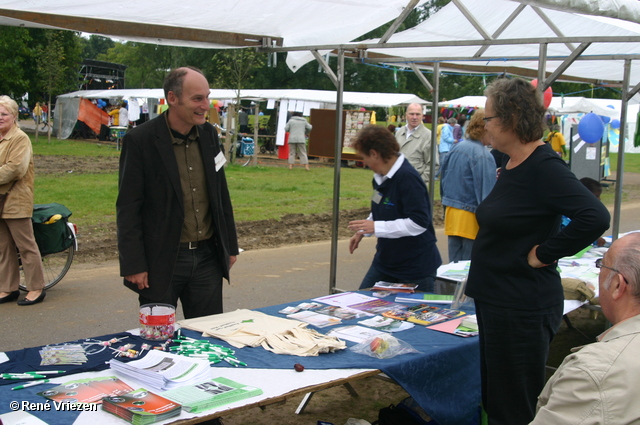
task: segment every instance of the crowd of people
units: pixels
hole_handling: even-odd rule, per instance
[[[349,250],[353,255],[364,237],[377,237],[376,254],[359,288],[371,288],[377,281],[415,283],[418,290],[433,292],[436,272],[442,261],[437,246],[428,186],[437,165],[450,261],[471,260],[466,292],[474,301],[478,321],[482,405],[490,424],[616,424],[639,423],[640,411],[632,396],[638,385],[636,359],[640,329],[640,237],[636,234],[617,239],[598,263],[601,308],[613,326],[594,343],[569,356],[548,383],[544,374],[550,345],[563,316],[563,291],[556,261],[596,242],[609,227],[609,212],[589,188],[575,177],[564,162],[564,144],[557,139],[557,128],[544,141],[545,111],[539,91],[520,77],[496,79],[486,88],[487,103],[466,122],[466,117],[437,123],[440,157],[432,164],[431,132],[423,123],[422,105],[412,104],[406,108],[406,125],[393,130],[370,124],[359,131],[353,146],[364,164],[374,173],[369,217],[350,222]],[[222,313],[222,280],[228,278],[239,253],[234,215],[224,169],[225,158],[215,128],[205,118],[210,109],[209,84],[200,69],[185,67],[171,70],[163,85],[168,108],[163,114],[126,132],[120,159],[118,193],[116,205],[120,272],[124,285],[137,294],[140,305],[151,303],[181,304],[185,319]],[[0,304],[18,299],[19,272],[15,252],[19,249],[28,292],[18,305],[32,305],[44,300],[42,265],[31,227],[34,175],[31,142],[17,125],[18,105],[6,96],[0,96],[0,194],[5,194],[0,220]],[[289,165],[291,169],[297,153],[308,170],[305,142],[312,127],[302,115],[296,112],[285,127],[291,133]],[[120,126],[127,125],[126,105],[120,105],[112,114]],[[562,216],[570,219],[561,226]]]

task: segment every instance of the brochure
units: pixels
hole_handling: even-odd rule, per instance
[[[435,308],[431,306],[415,311],[412,316],[407,319],[411,322],[422,325],[429,325],[448,320],[455,317],[460,316],[465,314],[465,312],[449,309]]]
[[[128,393],[134,389],[121,380],[114,376],[107,377],[91,378],[70,381],[46,390],[36,393],[38,395],[60,403],[100,403],[103,398],[109,396],[116,396]]]
[[[178,388],[162,393],[163,396],[178,403],[182,404],[183,409],[191,413],[197,413],[212,409],[217,407],[248,398],[260,395],[264,392],[260,388],[244,385],[222,377],[218,377],[200,383]]]
[[[181,405],[168,399],[141,388],[137,390],[124,394],[116,396],[106,397],[102,399],[102,409],[106,411],[122,418],[136,425],[143,425],[166,420],[181,413]]]
[[[344,307],[332,306],[326,306],[314,311],[317,313],[337,317],[344,320],[349,320],[364,317],[368,315],[361,311]]]
[[[166,390],[174,388],[179,386],[188,385],[210,379],[211,373],[208,360],[191,358],[157,350],[151,350],[141,359],[125,363],[113,358],[110,362],[111,368],[119,373],[143,383],[145,387],[149,386],[155,389]]]
[[[336,317],[329,316],[325,314],[317,313],[313,311],[302,311],[287,315],[287,318],[297,320],[308,323],[316,327],[321,328],[334,325],[341,324],[341,319]]]
[[[349,341],[357,343],[361,343],[367,340],[376,336],[385,334],[385,332],[378,330],[365,327],[363,326],[351,325],[332,329],[326,335]]]
[[[357,304],[352,305],[348,306],[353,309],[364,311],[372,315],[381,314],[392,309],[403,308],[407,307],[400,304],[389,301],[374,298],[373,300]]]
[[[404,330],[413,328],[415,325],[412,323],[405,321],[396,320],[388,317],[380,316],[375,316],[358,322],[358,324],[369,327],[374,328],[380,331],[389,332],[396,332]]]
[[[362,303],[367,301],[376,300],[377,298],[359,293],[353,292],[343,292],[341,293],[333,294],[316,298],[314,300],[325,304],[343,307],[348,307],[354,304]]]
[[[429,329],[447,333],[462,337],[470,337],[478,335],[478,330],[473,330],[473,328],[468,327],[464,326],[464,321],[466,317],[462,318],[458,318],[448,321],[436,324],[431,326],[427,326],[427,329]]]

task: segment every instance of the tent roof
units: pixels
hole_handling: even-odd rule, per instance
[[[536,78],[540,60],[546,60],[546,71],[548,75],[559,69],[567,59],[579,55],[578,59],[560,72],[563,78],[597,83],[606,82],[619,82],[623,80],[624,59],[640,59],[640,25],[637,17],[640,12],[640,2],[623,0],[594,2],[572,1],[570,5],[591,13],[614,16],[610,11],[616,6],[620,17],[625,9],[630,12],[625,18],[636,20],[632,22],[604,16],[594,16],[560,10],[570,2],[554,1],[460,0],[452,2],[414,28],[392,35],[383,49],[373,47],[367,50],[371,61],[418,66],[428,68],[439,62],[440,69],[461,72],[512,73]],[[640,67],[634,65],[631,69],[631,85],[640,82]],[[548,43],[545,51],[541,50],[541,43]]]
[[[517,68],[534,76],[541,54],[540,42],[548,42],[546,71],[553,72],[574,52],[583,54],[562,74],[590,82],[622,81],[622,58],[637,58],[640,53],[640,2],[631,0],[460,0],[450,3],[417,27],[394,35],[376,45],[350,41],[422,4],[426,0],[306,0],[303,7],[292,7],[291,1],[279,0],[195,0],[179,3],[168,0],[110,1],[109,6],[84,0],[0,0],[0,25],[19,25],[67,29],[150,43],[200,47],[265,47],[280,46],[289,52],[287,63],[294,71],[314,57],[310,51],[317,50],[321,54],[338,46],[351,49],[364,60],[381,60],[380,55],[399,57],[395,60],[405,64],[438,61],[443,69],[483,72],[515,72]],[[632,69],[631,85],[640,82],[640,70]],[[583,52],[579,46],[584,42],[592,43]],[[433,44],[413,47],[421,43]]]
[[[336,103],[336,91],[320,90],[280,89],[249,89],[241,91],[241,98],[255,100],[299,100],[326,103]],[[398,105],[406,105],[413,103],[426,104],[427,101],[412,94],[390,93],[344,92],[343,97],[344,104],[374,107],[384,107]],[[57,96],[63,98],[83,97],[88,98],[152,98],[161,99],[165,97],[162,89],[114,89],[112,90],[89,90],[77,91]],[[209,99],[236,99],[236,90],[211,89]]]
[[[613,118],[620,118],[621,108],[621,101],[617,99],[607,99],[576,97],[565,97],[557,96],[552,98],[548,111],[561,114],[578,113],[587,113],[592,112],[602,116],[607,116]],[[439,107],[454,108],[483,108],[486,101],[486,96],[466,96],[460,98],[439,102]],[[628,114],[633,115],[637,114],[640,107],[637,103],[629,104]]]
[[[177,3],[172,0],[111,0],[107,3],[83,0],[0,0],[0,25],[8,25],[66,29],[145,43],[207,48],[275,46],[291,47],[322,43],[347,43],[399,16],[409,0],[306,0],[302,3],[293,3],[287,0],[191,0]],[[314,58],[309,52],[298,52],[292,55],[290,66],[294,69]],[[292,57],[302,57],[300,61]]]

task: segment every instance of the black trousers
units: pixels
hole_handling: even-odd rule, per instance
[[[483,405],[488,417],[490,425],[524,425],[530,423],[535,415],[537,399],[545,384],[545,370],[550,344],[562,321],[563,304],[542,310],[519,310],[500,307],[475,301],[479,330],[479,334]]]
[[[195,249],[180,248],[178,256],[172,277],[171,289],[163,300],[153,300],[139,296],[140,305],[157,302],[169,304],[177,307],[178,299],[181,303],[185,319],[223,313],[222,287],[223,275],[222,267],[214,250],[214,244],[212,240]]]

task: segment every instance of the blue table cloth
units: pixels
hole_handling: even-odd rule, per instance
[[[353,352],[347,349],[312,357],[303,357],[275,354],[260,347],[248,347],[237,349],[220,340],[210,339],[213,343],[234,349],[236,357],[252,368],[289,369],[297,362],[309,369],[325,369],[358,368],[379,369],[401,385],[439,425],[469,425],[477,422],[481,397],[478,337],[465,338],[428,329],[417,324],[413,329],[395,333],[395,337],[408,343],[421,353],[403,354],[390,359],[378,359]],[[10,362],[0,364],[0,372],[23,372],[29,370],[51,370],[64,369],[68,374],[81,372],[103,370],[109,367],[105,362],[114,357],[111,350],[101,350],[89,356],[91,361],[87,364],[78,366],[40,367],[39,347],[7,352]],[[12,392],[7,381],[0,380],[0,399],[9,400],[17,398],[37,402],[45,401],[34,394],[54,385],[45,384]],[[64,417],[56,411],[55,422],[51,422],[50,412],[30,412],[50,423],[72,423],[75,412],[66,412]],[[83,341],[104,341],[114,337],[128,336],[128,342],[135,343],[139,347],[144,340],[123,333],[98,337]],[[277,312],[287,305],[297,305],[298,302],[256,309],[279,318],[285,316]],[[203,339],[198,332],[183,330],[183,335]],[[352,319],[334,327],[353,325],[360,319]],[[231,367],[225,361],[211,367]],[[8,411],[8,403],[0,407],[0,414]],[[332,327],[318,329],[322,333],[327,333]],[[356,344],[347,341],[348,348]]]

